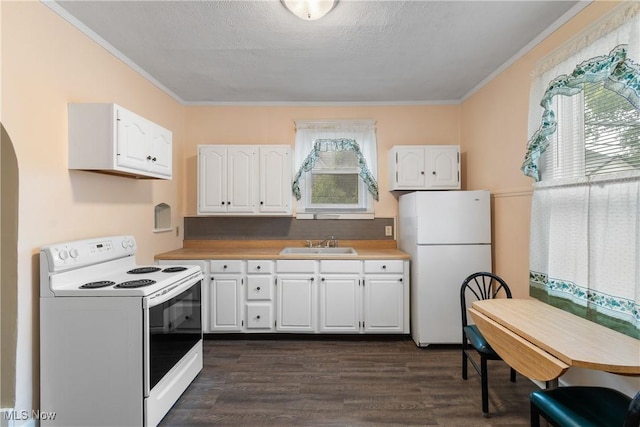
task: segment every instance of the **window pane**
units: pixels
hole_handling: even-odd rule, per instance
[[[317,173],[311,175],[312,182],[311,197],[311,203],[314,205],[326,204],[347,205],[354,205],[358,204],[358,192],[359,184],[358,179],[358,174],[321,174]]]
[[[320,152],[318,160],[314,166],[314,170],[325,170],[348,169],[358,168],[357,158],[354,152],[350,150],[346,150],[344,151],[332,151]]]
[[[627,100],[615,93],[605,88],[602,83],[586,83],[584,89],[585,107],[584,111],[585,133],[585,175],[596,175],[629,170],[640,169],[640,112],[633,107]]]

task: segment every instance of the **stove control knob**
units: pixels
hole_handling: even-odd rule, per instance
[[[121,243],[123,248],[126,249],[128,246],[128,239],[124,238],[126,239],[123,239],[122,243]]]
[[[69,255],[68,251],[65,249],[63,249],[59,251],[58,256],[63,261],[67,259]]]
[[[78,257],[79,253],[77,249],[73,248],[69,250],[69,256],[74,259],[76,259]]]

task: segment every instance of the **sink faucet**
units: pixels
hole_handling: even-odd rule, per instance
[[[329,236],[329,237],[322,241],[321,242],[319,241],[317,245],[319,247],[338,247],[338,240],[334,237],[336,236]]]

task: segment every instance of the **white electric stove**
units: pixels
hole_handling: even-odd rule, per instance
[[[202,368],[202,338],[201,287],[203,275],[199,265],[138,265],[135,260],[136,242],[132,236],[113,236],[53,244],[40,249],[40,290],[41,410],[55,412],[56,416],[41,422],[42,426],[156,426]]]

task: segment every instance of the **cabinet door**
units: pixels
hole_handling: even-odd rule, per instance
[[[242,301],[242,280],[241,276],[234,276],[216,275],[211,278],[211,288],[209,294],[210,302],[209,306],[211,310],[210,317],[210,329],[212,332],[221,331],[238,331],[242,330],[242,317],[241,313]]]
[[[402,333],[404,328],[404,290],[403,277],[398,275],[378,275],[365,277],[364,290],[364,332]]]
[[[395,180],[396,184],[395,188],[400,189],[404,188],[411,189],[424,189],[426,185],[425,168],[425,151],[423,147],[412,147],[408,148],[398,148],[396,151],[395,168],[396,178]]]
[[[440,189],[445,189],[449,188],[454,189],[460,189],[459,164],[459,151],[458,146],[434,146],[428,148],[426,152],[426,161],[429,167],[427,168],[428,184],[429,188]]]
[[[227,189],[227,175],[226,148],[222,146],[204,146],[199,148],[198,163],[198,213],[215,213],[226,212]]]
[[[333,333],[359,332],[360,324],[361,289],[359,276],[353,276],[325,275],[320,278],[320,332],[335,332]]]
[[[255,149],[252,147],[239,147],[228,146],[227,151],[227,212],[240,213],[253,213],[256,209],[256,162]]]
[[[151,123],[145,119],[129,111],[116,106],[115,111],[117,119],[117,153],[116,166],[136,169],[142,171],[148,170],[149,166],[147,158],[150,155],[149,150],[149,141],[151,137]]]
[[[259,148],[260,166],[259,189],[259,203],[258,210],[261,213],[272,214],[287,214],[291,213],[292,190],[291,162],[290,149],[288,146],[267,146]]]
[[[149,171],[160,174],[170,176],[172,175],[172,132],[157,125],[153,125],[151,130],[150,147]]]
[[[299,332],[316,332],[317,303],[315,278],[310,274],[307,275],[285,276],[278,276],[276,285],[277,289],[277,299],[276,303],[277,311],[276,331]]]

